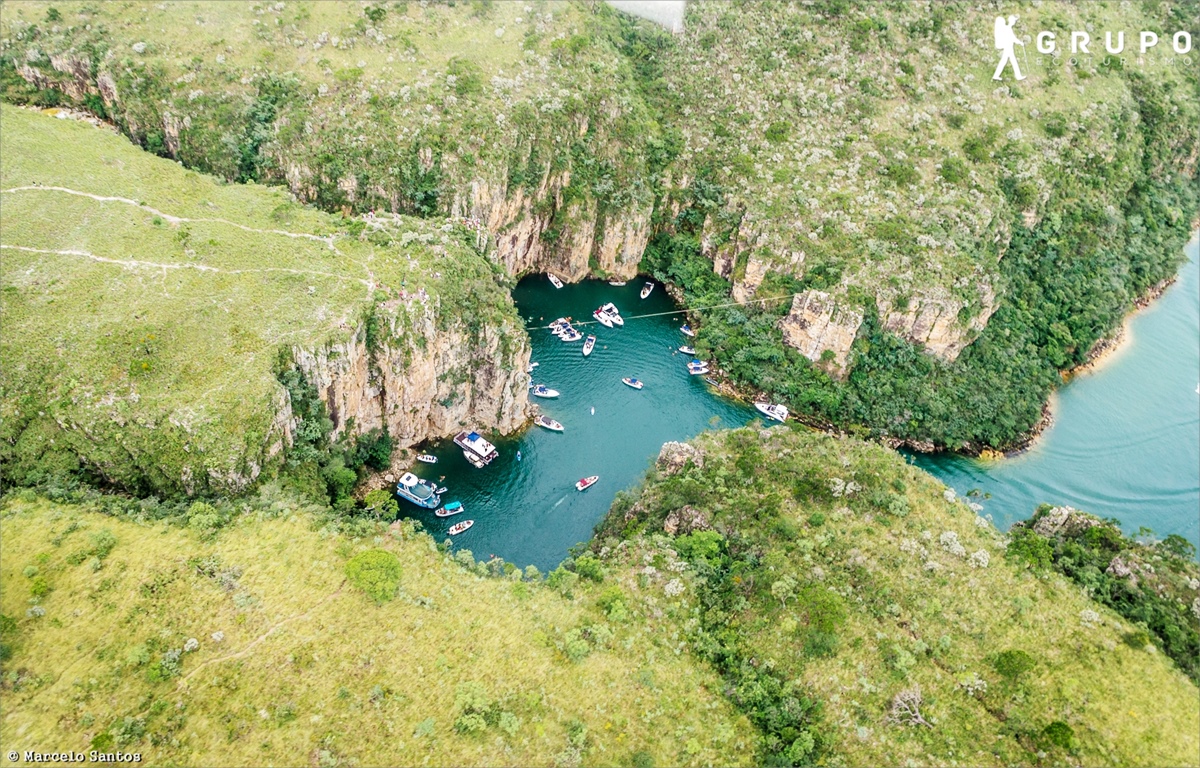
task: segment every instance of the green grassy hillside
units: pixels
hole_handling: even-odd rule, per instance
[[[276,378],[298,350],[313,352],[365,336],[368,318],[375,317],[374,349],[408,350],[398,367],[436,341],[436,332],[457,329],[470,345],[462,351],[462,365],[471,365],[471,346],[483,349],[484,326],[509,339],[495,363],[512,369],[527,342],[509,298],[491,265],[474,250],[474,234],[454,225],[402,217],[353,222],[303,207],[279,191],[254,185],[228,185],[147,154],[111,131],[4,105],[0,166],[3,212],[3,377],[0,455],[6,483],[37,483],[54,474],[80,470],[95,481],[152,493],[236,492],[279,465],[296,429],[299,406]]]
[[[1026,554],[1008,556],[1005,537],[939,483],[892,452],[867,444],[780,428],[712,433],[668,453],[637,493],[618,499],[592,546],[630,569],[618,577],[629,589],[664,595],[663,610],[686,626],[688,646],[722,673],[731,697],[763,733],[763,761],[854,765],[951,764],[1193,765],[1200,761],[1200,700],[1195,684],[1154,646],[1158,640],[1088,597],[1068,580],[1044,568],[1033,569]],[[1200,593],[1195,561],[1171,561],[1184,572],[1179,598],[1190,601]],[[918,715],[899,706],[905,696],[920,703]],[[1185,620],[1194,634],[1200,614]]]
[[[720,681],[699,659],[677,652],[678,629],[663,620],[617,621],[600,606],[613,604],[608,585],[580,582],[567,597],[517,574],[485,579],[488,569],[460,552],[457,559],[439,553],[431,539],[405,526],[354,541],[289,504],[274,502],[211,536],[160,523],[108,517],[79,507],[9,500],[2,514],[5,555],[0,569],[5,715],[0,727],[0,748],[136,751],[151,765],[631,765],[740,765],[752,762],[753,730],[720,694]],[[347,565],[365,552],[386,552],[400,570],[377,605],[347,575]]]
[[[1172,54],[1169,32],[1197,28],[1198,4],[1045,3],[1020,11],[1027,81],[994,83],[995,49],[989,44],[995,9],[959,2],[937,4],[856,2],[691,4],[680,36],[623,16],[602,3],[466,3],[25,3],[6,5],[0,21],[0,87],[8,101],[79,105],[106,117],[144,148],[225,178],[280,184],[327,210],[385,209],[423,215],[483,212],[520,271],[588,264],[596,272],[605,231],[631,233],[625,244],[649,241],[642,269],[681,286],[691,306],[755,299],[753,304],[698,313],[699,347],[739,383],[770,393],[811,417],[871,434],[968,450],[1013,444],[1034,426],[1060,370],[1079,364],[1141,294],[1173,273],[1199,204],[1195,136],[1200,79],[1193,57]],[[863,321],[804,355],[784,342],[778,324],[797,292],[823,291]],[[1070,30],[1094,29],[1091,53],[1068,65]],[[1124,61],[1104,54],[1102,30],[1127,30]],[[1043,28],[1058,34],[1058,57],[1037,54],[1031,36]],[[1137,58],[1135,30],[1162,30],[1158,47]],[[826,355],[847,360],[839,372]]]

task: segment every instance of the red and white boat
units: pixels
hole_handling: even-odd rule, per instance
[[[599,476],[590,476],[579,481],[574,485],[578,491],[583,491],[589,488],[599,480]]]
[[[447,531],[447,534],[453,536],[462,533],[474,525],[474,520],[466,520],[451,526]]]

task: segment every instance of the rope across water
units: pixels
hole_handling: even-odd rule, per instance
[[[752,299],[740,302],[731,302],[700,307],[692,307],[668,311],[628,316],[621,315],[625,321],[678,314],[686,314],[687,312],[735,306],[743,306],[749,304],[790,298],[791,294],[785,295]],[[578,326],[590,324],[596,324],[600,321],[594,320],[588,321],[571,321],[572,326]],[[545,329],[551,329],[552,325],[528,325],[526,330]]]

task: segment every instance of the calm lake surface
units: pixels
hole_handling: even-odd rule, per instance
[[[740,427],[759,415],[750,407],[716,396],[699,376],[688,376],[685,365],[690,358],[674,351],[688,340],[678,330],[683,321],[680,313],[632,320],[632,316],[676,310],[660,284],[646,300],[640,300],[641,279],[619,288],[594,279],[555,290],[543,274],[524,278],[512,293],[519,312],[530,326],[544,325],[561,316],[591,321],[591,311],[611,300],[626,319],[625,327],[609,329],[594,322],[576,327],[598,337],[592,355],[582,357],[582,341],[567,345],[545,329],[531,329],[532,360],[539,363],[532,379],[562,393],[558,399],[531,398],[544,413],[565,425],[563,434],[535,427],[517,437],[495,441],[501,456],[480,471],[467,464],[459,448],[447,439],[429,451],[439,457],[438,465],[416,465],[415,472],[448,487],[442,502],[459,500],[467,510],[461,515],[442,520],[401,500],[402,514],[416,518],[440,541],[449,525],[463,519],[475,519],[475,526],[454,538],[455,547],[469,549],[478,559],[494,555],[519,565],[533,564],[543,570],[557,566],[572,545],[587,541],[619,490],[631,488],[641,480],[665,441],[689,439],[707,429]],[[575,491],[574,482],[589,475],[600,475],[600,481],[586,492]],[[620,379],[631,376],[646,382],[641,392],[625,386]]]
[[[646,301],[639,299],[640,279],[618,288],[596,280],[554,289],[543,275],[524,278],[513,292],[517,308],[532,327],[562,316],[591,320],[591,310],[612,300],[628,320],[623,328],[608,329],[594,322],[578,327],[599,337],[592,356],[582,357],[582,342],[564,344],[544,329],[531,329],[535,381],[561,391],[559,399],[533,399],[545,414],[565,424],[561,434],[534,427],[518,437],[496,441],[501,456],[481,471],[469,466],[451,440],[440,442],[429,450],[441,459],[437,465],[417,465],[414,471],[449,488],[442,501],[462,501],[467,512],[445,520],[401,500],[402,514],[419,519],[439,540],[453,521],[475,519],[474,527],[454,539],[456,547],[470,549],[478,559],[494,555],[521,566],[532,564],[544,570],[557,566],[572,545],[588,540],[618,491],[637,485],[665,441],[688,439],[707,429],[740,427],[759,417],[754,408],[719,397],[699,378],[686,374],[687,357],[673,351],[687,340],[679,331],[680,313],[635,319],[635,315],[671,312],[676,309],[660,285]],[[1101,516],[1118,518],[1129,533],[1145,525],[1161,536],[1176,532],[1200,546],[1200,261],[1195,240],[1186,247],[1189,260],[1168,292],[1129,323],[1130,340],[1096,371],[1076,378],[1055,396],[1055,425],[1027,452],[1015,458],[985,461],[950,455],[915,456],[912,460],[963,495],[975,489],[991,498],[976,498],[1001,529],[1030,516],[1039,503],[1067,504]],[[575,481],[597,473],[601,480],[585,493],[574,490]],[[645,381],[641,392],[621,384],[626,375]]]
[[[1055,424],[1028,452],[1012,458],[988,461],[946,455],[914,457],[914,462],[962,494],[976,488],[992,498],[976,499],[1002,529],[1031,514],[1039,503],[1067,504],[1100,516],[1118,518],[1128,533],[1146,525],[1161,537],[1174,532],[1200,547],[1200,344],[1200,263],[1195,239],[1185,247],[1188,258],[1175,284],[1157,301],[1130,320],[1128,341],[1095,371],[1076,378],[1058,392],[1054,404]]]

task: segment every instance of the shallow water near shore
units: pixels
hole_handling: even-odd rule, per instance
[[[440,541],[451,524],[469,518],[476,524],[453,539],[456,548],[471,550],[477,559],[495,555],[518,565],[533,564],[543,570],[557,566],[574,544],[590,540],[595,524],[605,515],[618,491],[636,486],[666,441],[688,439],[708,429],[741,427],[759,416],[752,407],[716,395],[701,377],[686,374],[687,356],[674,351],[688,341],[678,330],[683,321],[682,312],[638,319],[633,316],[677,310],[660,284],[646,300],[640,300],[641,279],[618,288],[595,279],[555,289],[542,274],[523,279],[512,293],[519,312],[529,326],[543,326],[561,315],[591,321],[591,310],[612,301],[626,319],[625,327],[609,329],[594,322],[578,326],[581,332],[598,336],[592,355],[582,357],[583,342],[564,343],[543,328],[531,328],[532,360],[539,363],[532,380],[561,392],[559,399],[530,398],[545,414],[565,425],[561,434],[535,426],[512,438],[495,440],[500,457],[481,470],[467,464],[460,449],[447,439],[429,448],[440,459],[436,465],[417,464],[413,471],[448,488],[442,502],[462,501],[466,512],[444,520],[401,500],[402,515],[418,519]],[[600,475],[599,483],[582,493],[573,484],[589,475]],[[621,383],[624,376],[646,382],[639,392]]]
[[[1055,424],[1023,454],[999,460],[983,460],[951,455],[914,456],[912,460],[963,495],[975,488],[992,498],[975,498],[1001,529],[1030,516],[1039,503],[1066,504],[1100,516],[1118,518],[1127,532],[1135,533],[1141,525],[1153,529],[1160,538],[1174,532],[1200,547],[1200,357],[1200,259],[1195,238],[1185,248],[1189,260],[1162,297],[1129,319],[1130,339],[1093,371],[1082,373],[1058,391],[1054,405]]]

